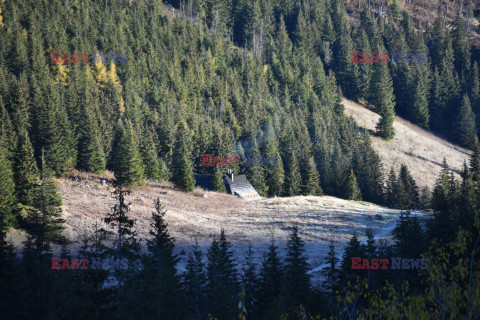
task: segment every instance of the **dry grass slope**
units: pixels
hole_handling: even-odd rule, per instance
[[[386,174],[393,166],[398,173],[401,163],[407,165],[417,183],[421,187],[426,186],[433,187],[440,171],[443,158],[446,158],[448,165],[458,174],[462,170],[464,161],[468,162],[471,152],[458,146],[452,144],[424,130],[397,116],[394,123],[396,134],[392,141],[385,141],[373,135],[377,123],[380,116],[359,104],[343,98],[346,113],[352,116],[360,127],[366,130],[372,134],[372,144],[374,148],[380,156],[384,165],[384,169]]]

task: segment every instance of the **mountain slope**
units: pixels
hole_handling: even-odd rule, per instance
[[[347,99],[342,100],[346,113],[354,118],[360,128],[369,132],[372,136],[372,145],[381,158],[386,172],[393,166],[398,173],[401,164],[407,165],[419,187],[428,186],[431,188],[434,185],[440,171],[443,158],[447,158],[447,162],[457,175],[462,171],[464,161],[468,162],[471,152],[446,141],[397,116],[394,123],[396,135],[392,141],[386,141],[374,136],[375,128],[380,116],[359,104]]]

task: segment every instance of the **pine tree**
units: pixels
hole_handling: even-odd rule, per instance
[[[140,149],[142,157],[145,170],[145,174],[148,179],[155,181],[160,181],[161,177],[160,164],[156,147],[153,141],[153,137],[151,131],[147,129],[145,129],[142,137]]]
[[[470,230],[472,227],[474,222],[475,212],[477,211],[478,207],[477,191],[470,168],[464,162],[464,166],[462,178],[462,185],[461,183],[458,199],[459,207],[456,211],[454,215],[455,225],[461,227],[465,230]]]
[[[418,188],[406,165],[402,164],[400,171],[399,178],[402,182],[403,190],[402,189],[403,197],[401,204],[402,209],[414,209],[418,208],[419,201],[419,197]]]
[[[97,122],[96,118],[90,106],[85,104],[81,106],[81,111],[82,115],[80,118],[80,123],[78,127],[78,159],[77,166],[80,170],[97,173],[101,173],[105,170],[106,162],[104,151],[102,147],[100,135],[98,131]]]
[[[53,311],[47,306],[56,305],[56,310],[60,316],[64,316],[63,312],[65,309],[59,306],[61,298],[51,294],[57,292],[55,270],[51,270],[51,242],[66,244],[66,239],[62,233],[64,220],[61,217],[61,199],[56,190],[56,186],[53,177],[53,173],[49,168],[45,161],[46,156],[42,155],[41,178],[39,183],[35,189],[34,201],[35,207],[28,208],[28,217],[26,218],[25,225],[29,233],[23,249],[21,267],[21,271],[23,275],[25,295],[23,302],[24,314],[26,318],[38,317],[38,314],[47,314]],[[63,292],[65,296],[68,294]]]
[[[393,92],[392,81],[388,68],[386,64],[380,63],[374,64],[374,70],[371,87],[371,96],[370,100],[377,110],[381,117],[376,127],[377,133],[379,136],[387,140],[391,140],[394,136],[395,132],[393,125],[395,114],[395,104]]]
[[[335,254],[335,250],[334,241],[330,239],[329,250],[325,263],[329,265],[323,269],[326,274],[326,278],[322,285],[327,291],[333,294],[338,285],[339,270],[337,268],[337,264],[339,260]]]
[[[231,244],[226,239],[223,228],[218,241],[214,238],[208,252],[207,275],[207,283],[206,290],[208,302],[207,307],[208,311],[215,317],[219,319],[230,319],[234,317],[235,313],[235,306],[237,301],[238,287],[235,266],[233,259],[233,255],[230,249]]]
[[[144,281],[143,293],[141,297],[142,302],[137,314],[139,316],[148,317],[154,315],[159,318],[166,319],[184,319],[186,315],[184,311],[185,302],[185,297],[180,285],[180,279],[177,273],[177,266],[179,258],[174,252],[175,245],[174,240],[168,232],[168,225],[164,219],[166,211],[158,198],[155,205],[156,212],[152,214],[153,223],[151,225],[152,229],[149,232],[152,238],[147,241],[148,256],[146,257],[143,271]]]
[[[260,150],[256,142],[256,139],[252,139],[254,140],[253,146],[254,145],[253,151],[251,155],[254,163],[251,163],[247,170],[247,176],[249,181],[261,196],[267,196],[268,188],[265,183],[265,171],[260,161],[256,161],[256,159],[261,159],[262,157]]]
[[[428,69],[420,67],[413,67],[413,78],[410,90],[408,90],[412,93],[408,95],[413,99],[410,103],[406,104],[411,107],[407,108],[408,118],[414,123],[422,127],[427,129],[429,128],[430,116],[428,105],[428,92],[429,88],[428,75]]]
[[[363,63],[359,65],[359,77],[360,93],[361,97],[365,98],[369,98],[370,86],[370,82],[372,78],[372,65],[368,63]],[[361,52],[370,54],[372,50],[369,43],[367,35],[364,29],[361,29],[360,40],[361,41],[360,46]]]
[[[286,289],[286,293],[289,299],[288,304],[291,313],[292,312],[301,305],[306,305],[310,294],[310,276],[308,275],[309,265],[304,254],[305,250],[305,245],[298,234],[298,227],[294,225],[290,238],[287,242],[287,253],[284,264],[284,269]]]
[[[347,284],[347,282],[354,280],[356,276],[366,275],[366,272],[362,270],[352,270],[352,257],[365,257],[365,250],[358,240],[356,233],[355,232],[345,248],[342,258],[340,273],[340,278],[343,285]]]
[[[187,127],[185,123],[181,123],[177,129],[176,139],[173,156],[173,182],[181,189],[185,191],[193,191],[195,186],[195,180],[193,174],[193,169],[190,157],[190,151],[189,147],[191,144],[190,134]]]
[[[117,314],[122,317],[132,317],[135,313],[135,309],[130,307],[130,302],[138,295],[137,288],[138,287],[136,274],[133,271],[135,267],[133,261],[140,259],[140,244],[137,238],[136,230],[133,228],[137,220],[131,218],[128,214],[130,210],[130,203],[126,203],[126,197],[132,192],[121,183],[115,180],[113,195],[116,200],[111,212],[102,220],[116,230],[114,231],[117,237],[113,243],[115,247],[111,249],[111,254],[117,261],[121,261],[126,258],[128,262],[128,270],[115,270],[115,277],[118,282],[116,294],[117,304]]]
[[[455,67],[458,74],[461,75],[464,80],[470,74],[470,50],[469,37],[467,31],[465,27],[465,21],[461,15],[457,13],[457,16],[454,22],[454,28],[451,36],[453,44],[454,55],[455,59]]]
[[[350,174],[346,182],[345,188],[345,192],[344,194],[346,199],[350,200],[361,201],[362,199],[361,192],[359,187],[357,183],[357,180],[354,173],[353,174],[353,170],[351,170]]]
[[[445,159],[443,159],[442,170],[434,188],[432,196],[432,207],[434,211],[434,216],[429,225],[430,236],[439,240],[443,243],[447,243],[453,239],[454,235],[454,224],[452,218],[452,204],[456,190],[452,189],[452,185],[449,174],[450,169]]]
[[[306,195],[322,195],[322,190],[320,186],[320,177],[318,171],[317,171],[315,162],[313,157],[310,157],[307,163],[306,170],[306,175],[304,183],[302,184],[303,190],[303,194]]]
[[[56,183],[54,179],[54,173],[50,168],[46,161],[47,156],[42,154],[42,164],[40,173],[40,183],[36,188],[34,204],[36,210],[33,217],[28,217],[29,221],[26,222],[30,225],[30,218],[33,218],[33,222],[32,227],[36,227],[38,219],[41,221],[46,241],[51,241],[59,243],[65,243],[66,239],[62,234],[64,228],[62,224],[66,221],[62,218],[62,199],[58,192]]]
[[[300,187],[301,180],[301,176],[298,161],[298,154],[291,145],[287,154],[286,165],[288,169],[286,175],[286,179],[284,189],[284,195],[289,196],[294,196],[299,194],[301,186]]]
[[[17,148],[15,156],[14,169],[14,176],[17,200],[24,206],[34,206],[34,194],[36,186],[38,182],[38,169],[34,158],[33,149],[26,129],[21,127],[18,136]]]
[[[268,196],[279,196],[283,194],[283,189],[285,181],[285,172],[282,159],[279,152],[278,147],[278,141],[275,137],[275,132],[272,123],[268,125],[267,130],[266,155],[269,160],[269,165],[265,169],[265,173],[266,183],[268,187]]]
[[[22,296],[21,275],[19,267],[19,262],[12,244],[7,242],[6,235],[7,226],[1,218],[0,220],[0,318],[7,319],[21,318],[22,312]]]
[[[258,278],[256,270],[257,267],[254,261],[254,255],[253,250],[251,245],[249,245],[247,251],[245,260],[245,264],[242,270],[241,284],[244,289],[246,294],[245,301],[246,310],[250,313],[254,310],[254,305],[257,299],[257,294]]]
[[[120,123],[117,125],[114,143],[114,147],[112,151],[113,155],[111,161],[116,180],[120,183],[126,186],[139,186],[144,185],[145,181],[143,162],[139,150],[139,145],[135,131],[131,122],[127,120],[124,125]]]
[[[226,193],[226,189],[225,184],[223,180],[223,174],[221,170],[217,165],[214,169],[213,184],[213,190],[218,191],[216,192]]]
[[[283,274],[282,265],[277,253],[277,248],[272,238],[271,246],[269,246],[268,253],[266,253],[262,262],[259,275],[258,294],[258,299],[255,308],[255,313],[259,319],[275,319],[281,316],[285,307],[282,303],[282,292]]]
[[[11,163],[7,157],[8,153],[6,149],[2,144],[2,142],[0,139],[0,176],[2,177],[0,180],[0,226],[4,224],[7,226],[13,226],[15,219],[15,211],[17,202],[15,194],[15,184],[13,179],[13,175]]]
[[[397,204],[396,197],[397,196],[396,191],[397,178],[395,172],[393,168],[391,168],[387,179],[386,186],[385,195],[386,201],[386,205],[395,208]]]
[[[197,320],[203,319],[205,311],[204,311],[206,302],[204,294],[206,282],[205,267],[203,261],[203,255],[198,246],[198,242],[197,239],[192,253],[189,255],[186,267],[186,272],[184,275],[184,284],[187,296],[189,300],[191,312]]]
[[[463,98],[462,103],[457,114],[456,121],[454,125],[456,138],[457,142],[462,146],[466,148],[472,149],[478,142],[475,114],[473,113],[468,95],[464,94]]]

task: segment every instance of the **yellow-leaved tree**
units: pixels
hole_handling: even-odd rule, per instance
[[[3,27],[4,26],[2,12],[1,5],[0,7],[0,27]]]

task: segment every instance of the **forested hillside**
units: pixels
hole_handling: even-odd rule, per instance
[[[478,4],[468,1],[455,5],[453,25],[447,25],[445,6],[438,6],[433,27],[425,32],[395,0],[380,8],[365,1],[348,2],[349,16],[343,1],[329,0],[214,0],[171,1],[174,11],[159,0],[17,0],[0,2],[0,311],[8,318],[183,319],[279,319],[286,316],[306,319],[308,314],[338,318],[386,318],[409,312],[419,317],[472,318],[478,314],[478,245],[480,194],[480,148],[478,138],[480,115],[480,80],[478,60],[472,59],[469,34],[477,31],[472,23]],[[169,235],[161,202],[156,201],[148,243],[141,246],[134,229],[134,217],[128,216],[130,188],[145,186],[145,180],[168,181],[187,193],[195,189],[194,173],[212,174],[216,191],[224,191],[221,179],[228,169],[245,174],[261,196],[331,195],[357,201],[363,200],[402,209],[434,209],[433,217],[425,227],[408,214],[402,216],[392,244],[375,243],[370,229],[367,245],[360,244],[354,233],[338,269],[333,243],[328,258],[327,281],[321,289],[311,287],[303,240],[299,237],[298,226],[291,228],[284,261],[279,260],[274,238],[259,269],[251,259],[239,275],[225,231],[214,237],[205,260],[197,246],[188,258],[187,271],[179,276],[173,238]],[[63,177],[75,169],[99,174],[107,170],[113,171],[115,205],[104,221],[116,228],[115,248],[105,242],[113,236],[101,228],[83,242],[80,257],[129,258],[128,270],[71,272],[54,269],[50,243],[69,244],[62,232],[62,203],[54,178]],[[406,165],[387,174],[366,132],[360,133],[355,121],[344,113],[342,96],[365,105],[380,115],[374,134],[387,141],[393,140],[395,113],[473,152],[470,162],[464,165],[459,182],[443,159],[442,169],[433,190],[419,190]],[[399,275],[350,270],[351,257],[400,256],[413,259],[428,253],[433,267],[421,275],[401,271]],[[277,157],[277,166],[202,167],[201,154]],[[5,240],[6,229],[12,226],[24,228],[29,234],[20,259]],[[393,52],[426,54],[427,62],[380,63],[378,57]],[[396,296],[406,279],[414,284],[408,298]],[[356,64],[353,51],[365,53],[373,61]],[[398,290],[381,297],[372,291],[382,288]],[[437,290],[437,278],[443,281],[442,291]],[[385,306],[396,303],[393,313]],[[70,256],[66,246],[61,256]],[[393,287],[383,286],[387,279]],[[132,262],[141,261],[142,269]]]

